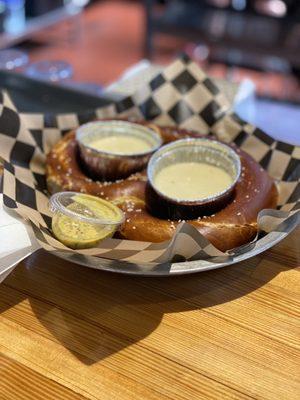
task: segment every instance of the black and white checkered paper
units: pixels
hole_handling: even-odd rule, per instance
[[[300,148],[274,140],[262,131],[241,120],[230,111],[230,106],[225,97],[215,85],[195,63],[186,57],[182,57],[174,62],[131,96],[111,105],[81,114],[42,115],[38,114],[19,114],[6,93],[2,93],[0,100],[0,156],[5,160],[4,165],[3,192],[5,205],[16,210],[22,217],[30,221],[39,244],[47,251],[60,253],[72,259],[79,257],[88,259],[99,257],[111,260],[119,260],[137,264],[157,264],[184,259],[190,261],[202,259],[224,262],[226,258],[233,259],[243,253],[264,248],[271,243],[275,243],[286,234],[293,230],[300,221],[299,203],[300,191]],[[225,253],[218,250],[193,226],[183,221],[178,227],[172,239],[168,242],[158,243],[141,242],[115,239],[108,239],[99,244],[97,248],[82,250],[73,250],[66,247],[53,237],[51,231],[51,214],[48,208],[48,197],[45,176],[45,163],[46,155],[57,141],[68,131],[96,118],[117,117],[144,118],[160,125],[177,125],[184,128],[195,130],[202,134],[212,135],[226,142],[232,142],[248,153],[276,180],[279,192],[279,204],[277,210],[262,210],[258,217],[259,234],[254,242]]]

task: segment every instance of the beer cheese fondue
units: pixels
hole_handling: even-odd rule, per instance
[[[224,170],[216,166],[204,163],[192,162],[183,162],[169,165],[159,171],[154,178],[155,187],[163,194],[171,198],[178,200],[200,200],[217,194],[228,188],[232,184],[233,180],[229,174]]]
[[[151,144],[142,138],[130,135],[114,135],[110,136],[106,136],[98,138],[94,140],[90,143],[90,146],[97,150],[111,153],[116,154],[122,154],[126,155],[131,154],[136,154],[146,152],[152,148]]]

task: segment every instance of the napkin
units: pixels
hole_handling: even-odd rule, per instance
[[[28,222],[27,222],[19,216],[13,211],[5,208],[3,204],[3,195],[0,193],[0,272],[0,283],[10,274],[18,263],[38,249],[40,247],[34,236],[31,228]]]

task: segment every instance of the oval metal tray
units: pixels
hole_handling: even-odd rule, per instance
[[[166,276],[171,276],[189,274],[216,269],[235,264],[253,257],[263,252],[272,247],[281,241],[290,233],[282,232],[278,233],[272,241],[266,236],[258,241],[259,245],[252,248],[251,250],[247,251],[247,246],[243,253],[226,258],[224,261],[220,260],[216,261],[212,260],[201,260],[186,262],[169,263],[159,264],[154,266],[150,264],[139,264],[139,265],[117,260],[111,260],[87,256],[83,256],[78,254],[68,254],[60,252],[51,253],[59,257],[71,262],[87,267],[109,272],[132,275],[153,277]]]

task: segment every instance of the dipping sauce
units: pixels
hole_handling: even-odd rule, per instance
[[[90,146],[97,150],[111,153],[116,154],[134,154],[143,153],[149,151],[153,147],[150,143],[143,139],[135,136],[127,135],[115,135],[111,136],[101,137],[94,140],[90,144]]]
[[[78,144],[80,160],[89,177],[95,180],[104,181],[114,181],[126,178],[132,174],[143,170],[146,166],[151,156],[162,144],[162,139],[160,133],[155,130],[145,125],[121,120],[100,120],[87,123],[80,126],[76,131],[76,139]]]
[[[94,196],[70,192],[61,192],[52,196],[50,200],[51,208],[54,213],[52,220],[52,230],[55,237],[64,244],[69,247],[75,249],[81,249],[95,247],[100,241],[112,236],[122,222],[123,218],[123,214],[121,210],[113,204]]]
[[[108,228],[90,224],[82,221],[72,219],[72,218],[66,215],[61,214],[57,214],[53,217],[52,224],[52,230],[56,238],[61,242],[67,246],[74,249],[88,248],[97,246],[100,241],[106,238],[111,236],[114,232],[113,226]],[[72,211],[77,211],[77,207],[71,205],[67,208]]]
[[[232,184],[233,180],[231,176],[223,169],[213,165],[197,162],[183,162],[169,165],[158,171],[154,179],[155,187],[163,194],[174,199],[191,201],[200,200],[217,194],[228,188]]]

